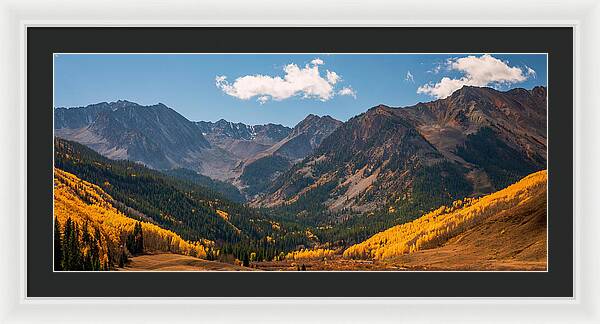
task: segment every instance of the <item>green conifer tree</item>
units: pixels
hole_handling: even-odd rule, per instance
[[[59,271],[63,270],[62,266],[63,254],[63,245],[62,241],[60,223],[59,225],[58,219],[55,218],[54,221],[54,270]]]

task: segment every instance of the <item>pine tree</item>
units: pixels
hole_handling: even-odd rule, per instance
[[[93,261],[93,269],[97,271],[102,269],[103,265],[101,263],[100,257],[100,252],[101,240],[100,231],[98,227],[95,227],[94,236],[93,242],[90,250],[91,250]]]
[[[134,226],[134,231],[127,236],[126,244],[127,248],[131,254],[135,255],[142,254],[144,249],[144,245],[142,227],[141,223],[137,222]]]
[[[106,271],[111,270],[111,268],[113,264],[113,257],[111,251],[110,246],[107,246],[107,258],[105,264],[104,270]]]
[[[93,270],[92,257],[88,250],[83,257],[82,270],[87,271],[91,271]]]
[[[142,254],[144,251],[144,243],[142,227],[141,222],[137,222],[136,225],[137,232],[136,239],[136,244],[137,252],[138,254]]]
[[[59,271],[63,270],[62,266],[63,254],[63,245],[62,241],[60,223],[59,225],[58,219],[55,218],[54,221],[54,270]]]
[[[249,256],[247,252],[244,254],[243,261],[243,265],[244,267],[248,267],[249,265]]]
[[[83,257],[82,267],[84,271],[89,271],[94,270],[93,267],[93,262],[91,252],[89,248],[91,245],[91,237],[88,231],[88,220],[85,220],[84,224],[82,228],[82,238],[83,248],[86,248],[86,251]]]
[[[61,254],[62,258],[61,263],[61,268],[64,270],[68,270],[69,254],[69,245],[67,241],[69,240],[70,236],[70,230],[71,232],[70,223],[71,221],[69,217],[65,222],[62,242]]]
[[[69,217],[65,224],[65,226],[62,244],[62,270],[82,270],[82,260],[81,251],[79,245],[79,241],[77,225]]]
[[[118,264],[120,268],[123,268],[125,265],[127,261],[127,255],[125,251],[125,249],[122,249]]]
[[[74,222],[73,239],[72,241],[74,254],[74,260],[73,265],[74,263],[74,269],[79,270],[83,270],[83,256],[80,243],[79,236],[79,231],[77,223]]]

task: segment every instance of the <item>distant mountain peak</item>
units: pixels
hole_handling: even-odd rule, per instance
[[[136,103],[125,100],[120,100],[110,103],[100,103],[72,109],[55,109],[55,134],[69,140],[73,140],[86,145],[110,158],[127,159],[140,162],[155,169],[168,169],[174,167],[201,168],[202,164],[194,160],[193,156],[210,149],[210,145],[195,124],[185,118],[172,109],[161,103],[150,106],[142,106]]]
[[[463,87],[453,92],[450,96],[446,98],[451,100],[461,98],[465,99],[470,100],[480,99],[481,95],[485,93],[489,93],[491,91],[497,91],[491,88],[472,86],[464,85]],[[445,99],[440,99],[443,100]]]
[[[114,102],[106,103],[106,105],[107,105],[114,111],[120,108],[133,107],[140,107],[142,106],[137,103],[126,100],[118,100]]]
[[[472,97],[480,97],[483,95],[491,95],[498,94],[496,95],[515,93],[520,93],[524,95],[533,94],[539,94],[545,97],[546,95],[546,86],[536,86],[529,90],[524,88],[518,87],[510,89],[505,91],[497,89],[490,87],[485,87],[465,85],[457,90],[452,93],[453,94],[447,98]]]
[[[358,115],[362,118],[364,118],[367,120],[374,120],[383,118],[386,119],[389,117],[394,115],[394,111],[395,111],[399,108],[394,108],[384,105],[380,104],[380,105],[375,106],[366,111],[364,114]]]
[[[116,101],[116,103],[123,104],[131,104],[138,105],[137,103],[126,100],[120,99]]]
[[[343,123],[342,122],[333,118],[329,115],[321,116],[323,117],[313,114],[309,114],[301,121],[294,127],[294,131],[304,131],[308,127],[313,126],[317,124],[324,125],[331,125],[336,127]]]

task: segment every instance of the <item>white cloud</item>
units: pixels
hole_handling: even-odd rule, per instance
[[[300,94],[303,98],[314,98],[324,101],[330,100],[335,94],[334,85],[342,79],[340,75],[333,71],[327,70],[325,77],[322,77],[319,70],[319,66],[324,64],[323,60],[316,58],[302,68],[293,63],[286,65],[283,69],[285,74],[283,77],[279,76],[259,75],[261,74],[241,76],[236,79],[232,83],[228,82],[226,76],[216,76],[215,81],[216,86],[228,95],[244,100],[250,99],[254,97],[258,97],[257,102],[264,103],[270,100],[280,101]]]
[[[438,74],[440,72],[443,67],[441,64],[436,65],[433,69],[426,71],[429,73]]]
[[[508,63],[498,59],[488,54],[485,54],[479,57],[472,56],[450,59],[447,62],[448,69],[462,72],[464,75],[457,79],[452,79],[448,77],[444,77],[437,83],[432,83],[420,86],[416,93],[427,94],[437,98],[445,98],[451,95],[455,91],[466,85],[471,86],[508,85],[524,81],[531,75],[517,67],[511,67]]]
[[[526,75],[529,76],[533,77],[535,79],[537,76],[537,74],[535,70],[526,65],[524,65],[526,69]]]
[[[405,81],[415,83],[414,78],[410,71],[407,71],[405,79]]]
[[[257,99],[257,100],[261,105],[268,101],[269,100],[269,96],[259,96]]]
[[[356,91],[354,90],[350,87],[345,87],[338,91],[339,96],[340,95],[345,96],[351,96],[355,99],[357,98]]]
[[[329,83],[334,84],[341,80],[341,77],[335,72],[327,70],[326,72],[326,76]]]

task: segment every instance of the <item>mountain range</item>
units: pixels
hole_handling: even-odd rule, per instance
[[[134,161],[159,170],[188,169],[217,180],[228,181],[251,194],[256,194],[264,187],[264,183],[259,184],[254,180],[257,176],[264,182],[269,181],[309,154],[338,126],[343,123],[328,116],[309,115],[295,127],[291,128],[277,124],[251,125],[229,122],[222,119],[216,122],[192,122],[164,104],[144,106],[128,101],[121,100],[109,103],[105,102],[81,107],[55,109],[55,136],[81,143],[109,158]]]
[[[514,89],[506,91],[466,86],[444,99],[398,108],[378,105],[344,123],[328,116],[309,115],[293,128],[275,124],[248,125],[220,120],[216,122],[190,121],[163,104],[143,106],[128,101],[106,102],[83,107],[55,109],[55,135],[88,146],[108,158],[134,161],[154,169],[170,172],[174,169],[188,169],[213,179],[230,183],[242,191],[253,206],[276,207],[297,205],[297,212],[316,206],[341,215],[384,210],[392,214],[406,209],[422,211],[463,197],[483,195],[502,188],[526,175],[546,167],[546,88]]]
[[[332,211],[347,210],[365,212],[383,208],[397,210],[407,206],[424,210],[447,203],[452,199],[485,194],[500,189],[530,173],[546,168],[546,88],[538,87],[531,90],[517,89],[503,92],[492,89],[465,86],[447,98],[403,108],[393,108],[382,105],[374,107],[339,126],[314,152],[276,179],[265,194],[252,202],[256,205],[270,207],[293,204],[307,195]]]

